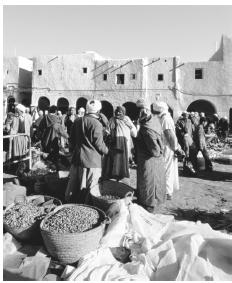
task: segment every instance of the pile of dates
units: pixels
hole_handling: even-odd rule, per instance
[[[100,199],[107,200],[116,200],[120,199],[120,197],[111,195],[103,195],[99,197]]]
[[[91,229],[95,227],[96,227],[99,222],[100,215],[99,215],[98,211],[92,208],[83,206],[71,206],[69,207],[65,207],[53,214],[45,220],[45,221],[42,228],[51,232],[63,233],[67,233],[83,232]]]
[[[9,227],[17,229],[26,228],[31,226],[32,225],[44,215],[44,208],[42,207],[37,206],[32,203],[23,203],[21,204],[16,204],[11,208],[6,211],[4,215],[4,223],[8,225]]]

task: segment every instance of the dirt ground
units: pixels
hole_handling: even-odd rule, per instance
[[[182,220],[197,221],[199,220],[204,223],[208,223],[216,230],[221,230],[228,233],[232,233],[232,165],[213,163],[214,168],[214,172],[200,172],[197,177],[185,177],[182,173],[182,164],[179,162],[180,190],[174,193],[172,200],[168,200],[157,209],[157,213],[170,214],[174,215],[175,219]],[[136,188],[136,170],[131,170],[131,174],[130,183],[132,187]]]

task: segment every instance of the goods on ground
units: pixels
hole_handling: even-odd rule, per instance
[[[68,207],[64,208],[53,214],[45,220],[42,229],[47,230],[51,232],[65,233],[67,232],[69,233],[82,232],[89,230],[93,228],[98,224],[100,216],[99,215],[98,211],[92,208],[87,207],[83,206],[70,206],[72,207]]]
[[[43,215],[44,215],[44,209],[43,207],[39,207],[36,205],[32,203],[24,203],[22,204],[16,204],[11,208],[6,211],[4,215],[4,223],[9,226],[9,227],[18,229],[25,228],[30,226],[34,223]]]

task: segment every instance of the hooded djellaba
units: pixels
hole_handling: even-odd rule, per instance
[[[41,144],[44,152],[49,153],[49,159],[55,163],[57,163],[57,161],[59,154],[59,139],[61,136],[68,139],[68,135],[60,123],[59,117],[56,115],[57,107],[55,106],[51,106],[47,115],[45,115],[39,125],[39,129],[42,134],[41,140]]]
[[[137,137],[136,145],[137,153],[137,187],[136,194],[137,192],[138,203],[144,207],[148,211],[152,213],[156,210],[158,205],[164,201],[165,197],[165,169],[163,153],[163,143],[162,130],[160,122],[157,115],[152,115],[150,105],[139,99],[136,104],[140,110],[139,125],[140,125]]]
[[[112,179],[121,180],[125,178],[130,178],[129,169],[129,159],[131,155],[132,141],[131,137],[137,137],[137,132],[136,128],[130,118],[126,114],[126,109],[122,106],[118,106],[115,111],[115,115],[109,121],[109,123],[106,129],[109,135],[109,145],[110,149],[114,149],[119,150],[113,154],[109,154],[105,156],[103,168],[104,168],[103,173],[103,179]]]

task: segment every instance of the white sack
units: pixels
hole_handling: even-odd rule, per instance
[[[106,248],[107,247],[118,247],[123,246],[123,241],[125,234],[129,232],[130,215],[129,213],[127,201],[123,199],[118,202],[119,206],[115,207],[116,211],[117,212],[111,211],[112,217],[111,222],[108,227],[105,234],[100,243],[100,247]]]
[[[109,248],[105,249],[100,249],[91,253],[84,257],[80,261],[77,268],[70,277],[65,280],[70,281],[147,281],[149,280],[145,273],[143,265],[139,262],[135,262],[131,263],[123,264],[117,261],[113,256]]]

